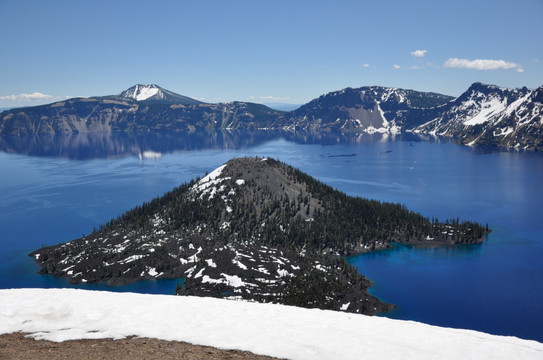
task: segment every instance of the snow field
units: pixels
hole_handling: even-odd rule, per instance
[[[118,339],[132,335],[179,341],[228,349],[248,350],[254,353],[294,359],[543,359],[543,344],[513,337],[496,336],[474,331],[442,328],[421,323],[314,309],[306,309],[279,305],[232,301],[222,299],[93,291],[73,289],[10,289],[0,291],[0,334],[19,331],[31,334],[33,338],[60,341],[75,339],[111,338]]]

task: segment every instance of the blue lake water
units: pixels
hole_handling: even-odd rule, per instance
[[[375,282],[371,292],[385,301],[397,304],[398,308],[384,316],[451,327],[464,328],[543,341],[543,187],[543,154],[483,151],[449,143],[429,142],[404,137],[393,139],[376,136],[325,136],[271,133],[226,133],[213,134],[130,136],[86,136],[43,138],[5,138],[0,143],[0,288],[27,287],[70,287],[65,280],[37,274],[37,267],[27,253],[46,244],[64,242],[91,232],[93,228],[131,208],[162,194],[183,182],[202,176],[233,157],[250,156],[270,156],[296,167],[350,195],[400,203],[427,216],[475,220],[490,226],[493,231],[481,245],[415,249],[405,246],[350,258],[362,273]],[[84,288],[171,294],[179,280],[142,281],[122,288],[102,285],[79,285]]]

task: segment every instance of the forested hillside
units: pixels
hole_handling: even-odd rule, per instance
[[[41,272],[69,278],[72,282],[106,282],[116,284],[156,278],[184,278],[185,282],[176,289],[176,293],[244,299],[367,313],[388,310],[390,306],[379,301],[366,292],[371,283],[344,260],[343,256],[389,247],[393,242],[408,243],[416,245],[470,243],[481,242],[488,230],[479,224],[452,220],[441,223],[408,210],[405,206],[348,196],[296,169],[273,159],[245,158],[231,160],[203,178],[183,185],[110,221],[88,235],[64,244],[40,249],[32,254],[42,268]]]

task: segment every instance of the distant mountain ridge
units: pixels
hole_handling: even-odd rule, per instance
[[[416,121],[410,115],[420,109],[433,108],[443,105],[455,98],[435,93],[425,93],[409,90],[375,86],[357,88],[349,88],[329,93],[311,101],[290,113],[289,112],[290,127],[301,128],[308,130],[353,131],[371,133],[400,133],[404,127],[408,127]]]
[[[163,89],[156,85],[136,85],[116,95],[82,98],[74,98],[46,105],[14,109],[0,113],[0,135],[55,134],[66,134],[94,132],[134,131],[132,132],[165,131],[181,132],[185,131],[223,129],[244,129],[262,127],[271,127],[284,113],[259,104],[240,102],[209,104]]]
[[[7,110],[0,114],[0,135],[43,134],[126,131],[169,131],[174,132],[199,130],[244,129],[304,130],[318,132],[343,132],[397,134],[404,132],[411,132],[422,135],[451,137],[461,144],[473,146],[480,145],[531,151],[543,151],[543,87],[533,90],[525,88],[509,89],[475,82],[467,91],[457,98],[435,93],[376,86],[348,88],[323,95],[289,112],[275,110],[261,104],[237,101],[228,103],[208,104],[164,89],[156,85],[136,85],[116,95],[85,98],[76,98],[47,105]]]

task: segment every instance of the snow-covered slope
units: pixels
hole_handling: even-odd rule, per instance
[[[73,339],[120,338],[136,336],[182,341],[227,349],[238,349],[260,354],[292,359],[420,359],[543,359],[543,343],[510,337],[496,336],[474,331],[443,328],[410,321],[405,321],[313,309],[225,300],[210,298],[122,293],[68,289],[12,289],[0,291],[0,334],[21,331],[29,334],[36,339],[45,339],[58,342]]]
[[[134,99],[138,101],[142,101],[154,96],[157,98],[163,98],[163,93],[159,91],[159,88],[155,85],[140,85],[138,84],[122,93],[122,96],[125,97]]]
[[[541,141],[543,133],[543,87],[533,90],[525,88],[515,89],[508,89],[479,83],[475,83],[462,95],[453,102],[436,117],[430,121],[414,129],[415,133],[455,137],[461,143],[468,145],[489,145],[527,150],[543,150],[543,145]]]
[[[134,100],[138,102],[160,102],[172,104],[178,104],[189,105],[202,103],[196,100],[173,92],[162,88],[154,84],[143,85],[141,84],[137,84],[115,96],[115,98],[125,100]]]

